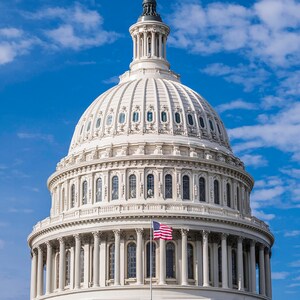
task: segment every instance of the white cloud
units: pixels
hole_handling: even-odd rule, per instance
[[[268,214],[260,210],[253,209],[252,212],[253,215],[259,219],[260,219],[266,222],[269,221],[273,220],[276,217],[275,214]]]
[[[300,260],[296,261],[295,261],[291,263],[290,264],[291,267],[298,267],[296,268],[300,267]]]
[[[114,76],[112,77],[102,81],[104,84],[118,84],[120,80],[119,77],[120,76]]]
[[[288,288],[300,287],[300,283],[296,283],[288,285]]]
[[[268,165],[268,161],[262,156],[261,155],[257,155],[245,154],[246,155],[242,155],[240,158],[244,163],[246,167],[250,166],[255,167],[263,167]]]
[[[294,231],[289,231],[284,234],[285,237],[295,237],[300,236],[300,230],[292,230]]]
[[[234,52],[238,51],[248,57],[256,59],[273,66],[280,66],[298,64],[300,55],[300,25],[299,18],[300,4],[294,0],[261,0],[251,7],[224,3],[211,3],[205,6],[197,3],[179,3],[175,12],[168,18],[175,29],[170,41],[173,46],[189,49],[191,52],[206,54],[224,52]]]
[[[24,15],[28,18],[35,20],[53,20],[55,24],[54,28],[48,28],[43,30],[44,34],[50,41],[50,47],[54,47],[55,49],[68,48],[74,50],[79,50],[102,45],[108,43],[114,42],[117,38],[118,34],[114,32],[107,31],[103,29],[103,18],[97,11],[91,10],[78,3],[74,4],[76,5],[67,8],[57,7],[46,8],[34,13],[28,13]]]
[[[23,139],[40,140],[45,141],[49,143],[53,143],[54,142],[54,138],[53,135],[49,134],[32,133],[26,132],[21,132],[17,133],[18,138]]]
[[[32,209],[25,209],[17,208],[19,209],[15,208],[11,208],[7,211],[10,213],[17,213],[26,214],[30,214],[34,212]]]
[[[244,126],[237,128],[228,130],[229,135],[235,144],[234,147],[235,151],[251,150],[263,147],[273,147],[285,152],[292,153],[295,160],[300,159],[300,141],[299,137],[300,127],[300,103],[293,103],[290,107],[276,114],[268,116],[261,124],[257,124],[250,126]]]
[[[240,64],[237,66],[229,66],[222,63],[214,63],[207,66],[200,71],[211,76],[221,76],[228,82],[233,83],[244,86],[244,91],[248,92],[253,90],[255,86],[259,85],[266,81],[266,79],[271,75],[264,69],[260,68],[253,64],[245,65]]]
[[[221,113],[227,111],[235,110],[239,109],[250,110],[256,110],[258,106],[253,103],[251,103],[241,100],[234,100],[236,101],[231,101],[231,102],[219,105],[216,108],[216,110]]]
[[[289,273],[287,272],[272,272],[272,279],[275,280],[281,280],[286,279],[289,275]]]

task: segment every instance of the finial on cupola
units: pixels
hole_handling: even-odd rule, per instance
[[[138,21],[157,21],[162,22],[162,20],[160,16],[157,12],[156,9],[157,5],[156,0],[143,0],[143,12]]]

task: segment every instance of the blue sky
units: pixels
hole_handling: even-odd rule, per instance
[[[141,11],[141,0],[97,0],[74,1],[70,0],[0,0],[0,136],[1,142],[0,155],[0,287],[2,300],[21,300],[29,298],[30,256],[26,241],[33,225],[50,214],[50,198],[45,181],[54,171],[57,162],[66,155],[75,125],[86,107],[100,94],[118,82],[116,77],[127,70],[132,56],[132,44],[127,28],[135,22]],[[272,254],[273,292],[275,300],[290,299],[299,299],[300,289],[300,122],[300,0],[242,0],[218,1],[180,0],[159,0],[158,9],[164,20],[172,27],[168,45],[168,58],[174,71],[181,74],[183,83],[193,88],[206,98],[219,112],[228,130],[235,154],[245,162],[247,169],[256,181],[252,196],[252,208],[255,215],[269,223],[276,239]]]

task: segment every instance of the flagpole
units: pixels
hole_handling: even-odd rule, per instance
[[[152,300],[152,260],[153,260],[152,256],[152,252],[153,248],[152,250],[153,236],[153,223],[151,218],[150,220],[151,224],[150,225],[150,300]]]

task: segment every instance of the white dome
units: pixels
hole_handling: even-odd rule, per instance
[[[111,144],[115,145],[136,142],[174,142],[195,145],[231,153],[228,137],[222,121],[211,105],[196,92],[180,83],[175,76],[168,76],[149,71],[147,75],[139,76],[135,79],[123,80],[116,86],[99,96],[89,107],[82,116],[76,127],[68,154],[73,154],[96,147],[105,147]]]

